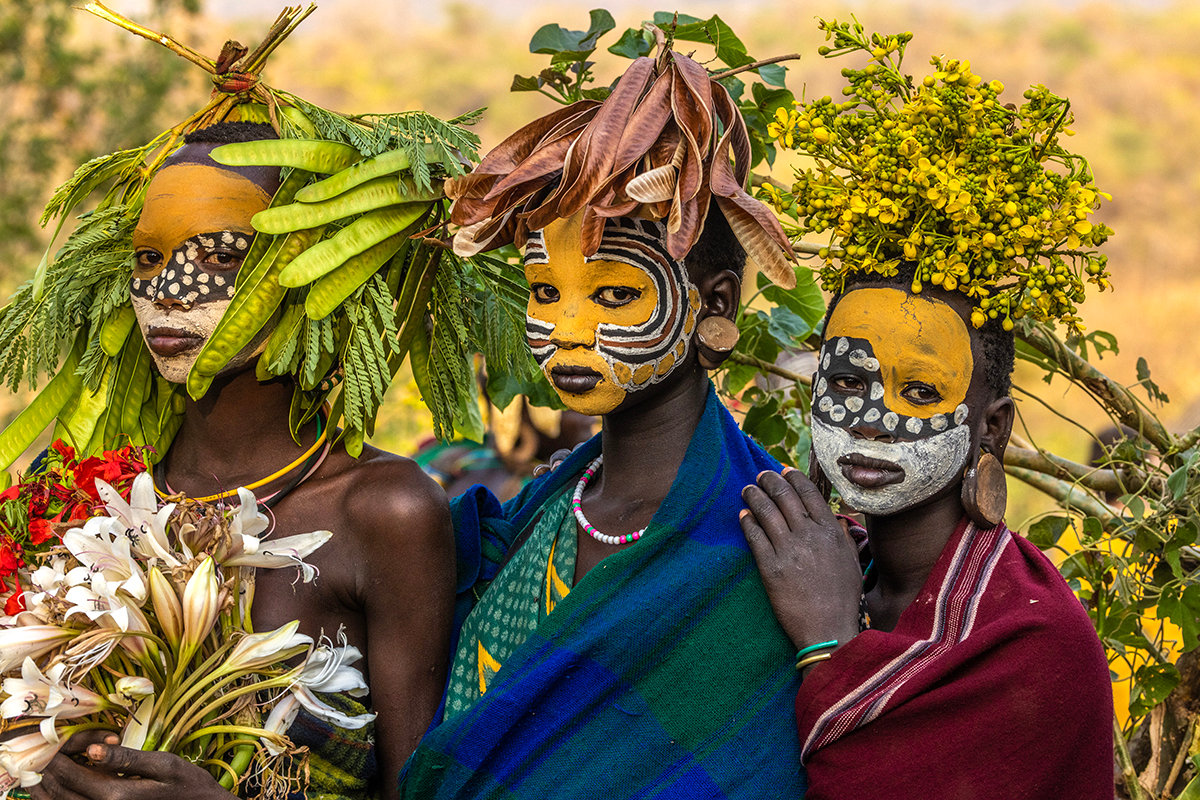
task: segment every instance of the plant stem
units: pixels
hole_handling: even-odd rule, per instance
[[[710,79],[714,80],[718,80],[751,70],[764,66],[788,60],[799,60],[802,54],[796,53],[792,53],[758,61],[735,68],[716,73],[710,74]]]
[[[1150,800],[1145,791],[1138,781],[1136,772],[1121,728],[1114,715],[1112,723],[1117,764],[1121,772],[1122,779],[1130,796],[1130,800]]]
[[[159,44],[198,66],[211,74],[216,74],[215,61],[209,59],[167,35],[153,31],[109,9],[101,3],[94,0],[83,6],[84,10],[125,30]]]
[[[811,386],[811,376],[801,374],[748,355],[736,353],[731,353],[728,361],[755,367],[760,370],[806,386]]]
[[[1099,519],[1106,530],[1111,530],[1119,524],[1120,520],[1105,503],[1089,495],[1077,486],[1038,471],[1012,465],[1005,463],[1005,472],[1047,494],[1069,510],[1073,510]]]

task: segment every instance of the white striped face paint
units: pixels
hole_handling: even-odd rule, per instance
[[[526,246],[525,269],[531,288],[526,320],[527,338],[535,358],[566,405],[574,410],[593,415],[608,413],[618,407],[629,393],[662,381],[686,360],[700,305],[699,289],[691,283],[683,264],[669,257],[664,247],[664,231],[660,223],[626,218],[610,220],[596,255],[585,258],[580,250],[580,214],[570,219],[557,221],[531,236]]]

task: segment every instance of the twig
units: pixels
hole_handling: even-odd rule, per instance
[[[802,54],[794,53],[758,61],[725,71],[711,74],[710,78],[714,80],[718,80],[763,66],[789,60],[799,60]]]
[[[1112,721],[1114,738],[1114,746],[1118,766],[1121,772],[1121,776],[1131,800],[1150,800],[1144,789],[1137,780],[1137,776],[1122,729],[1114,716]]]
[[[1178,779],[1189,754],[1190,745],[1196,729],[1196,717],[1192,716],[1189,721],[1188,726],[1181,741],[1170,772],[1163,790],[1169,793]]]
[[[811,386],[811,376],[801,374],[762,360],[750,355],[734,353],[729,356],[729,361],[754,367],[760,370],[806,386]]]
[[[1099,519],[1106,530],[1112,529],[1120,522],[1119,518],[1108,505],[1089,495],[1079,487],[1044,473],[1021,467],[1006,464],[1004,469],[1007,473],[1052,497],[1068,510],[1073,510]]]
[[[1004,464],[1040,472],[1068,482],[1076,482],[1096,491],[1120,494],[1126,493],[1119,477],[1115,471],[1090,467],[1058,457],[1052,454],[1010,445],[1005,451]]]
[[[1025,322],[1020,329],[1021,339],[1060,367],[1068,378],[1088,390],[1124,424],[1135,430],[1152,444],[1165,456],[1176,451],[1176,443],[1157,418],[1144,412],[1137,400],[1126,388],[1109,378],[1069,348],[1046,326]]]
[[[83,10],[120,27],[134,34],[158,43],[180,56],[190,61],[211,74],[216,74],[215,61],[207,58],[171,37],[167,35],[153,31],[109,9],[101,3],[94,0],[83,6]]]

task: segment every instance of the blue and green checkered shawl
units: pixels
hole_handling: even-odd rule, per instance
[[[406,798],[474,798],[543,800],[547,798],[801,798],[805,791],[793,706],[798,683],[791,644],[777,624],[737,522],[741,490],[759,471],[779,466],[742,433],[710,389],[705,410],[669,494],[638,543],[605,559],[580,581],[504,664],[477,704],[447,718],[427,734],[402,773],[401,788]],[[459,580],[466,610],[473,586],[489,580],[505,581],[498,557],[537,522],[540,507],[578,477],[600,449],[598,436],[504,507],[480,490],[458,499],[454,509],[460,542]]]

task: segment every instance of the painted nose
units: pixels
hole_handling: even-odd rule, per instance
[[[851,434],[854,438],[872,441],[877,441],[885,443],[893,443],[897,440],[895,436],[869,423],[861,423],[848,429]]]
[[[559,321],[550,337],[552,343],[561,348],[583,347],[588,348],[595,346],[596,331],[594,324],[589,322],[574,309],[564,309]]]
[[[154,304],[164,309],[170,309],[189,310],[193,304],[186,299],[179,293],[169,291],[170,287],[163,282],[158,286],[154,292]]]

